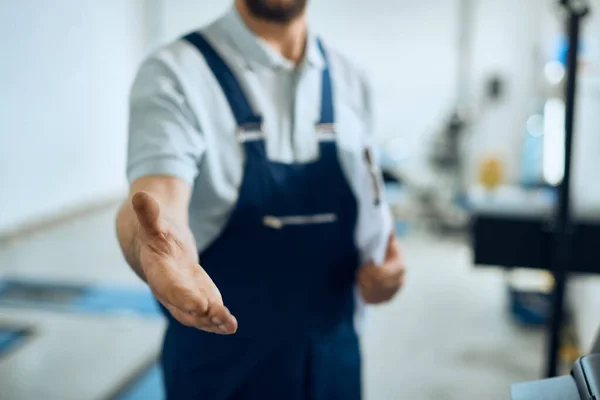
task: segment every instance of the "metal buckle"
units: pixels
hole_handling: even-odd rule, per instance
[[[262,128],[262,123],[249,123],[238,126],[237,130],[237,134],[238,140],[242,143],[250,141],[263,140],[266,136]]]
[[[336,132],[336,128],[334,123],[317,123],[316,126],[317,135],[320,141],[335,141],[337,135]]]

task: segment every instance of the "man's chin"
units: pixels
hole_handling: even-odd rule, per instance
[[[307,4],[307,0],[244,0],[247,8],[251,14],[257,18],[276,23],[287,23],[295,19],[303,13]]]

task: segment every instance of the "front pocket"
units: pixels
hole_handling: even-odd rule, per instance
[[[290,216],[283,216],[279,217],[268,215],[263,218],[263,224],[268,227],[275,229],[281,229],[287,226],[315,225],[333,223],[337,221],[337,215],[333,213],[324,213],[322,214]]]

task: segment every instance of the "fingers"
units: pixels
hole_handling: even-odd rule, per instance
[[[395,230],[393,229],[390,234],[388,238],[387,246],[386,251],[386,259],[390,258],[393,254],[394,248],[394,243],[396,239],[395,236]]]
[[[392,229],[388,238],[388,245],[396,241],[396,230],[394,229]]]
[[[387,247],[386,254],[385,259],[386,257],[386,261],[389,260],[394,259],[396,258],[401,259],[402,255],[400,250],[400,246],[398,241],[395,235],[395,231],[392,231],[392,232],[389,237]]]
[[[206,319],[213,328],[217,328],[219,332],[217,333],[228,334],[232,334],[236,332],[238,327],[238,324],[236,319],[225,306],[216,304],[211,306],[208,315]]]
[[[175,277],[164,275],[157,279],[152,279],[153,291],[155,295],[163,304],[167,304],[176,308],[188,314],[203,316],[208,314],[209,306],[209,297],[205,296],[203,292]]]
[[[208,275],[199,273],[195,278],[185,282],[172,275],[165,275],[164,272],[169,272],[168,267],[158,279],[152,279],[157,283],[152,286],[155,297],[168,308],[171,313],[178,321],[187,326],[211,332],[222,334],[234,334],[237,330],[237,320],[223,304],[220,293]]]
[[[166,304],[162,301],[161,301],[171,314],[174,318],[182,324],[189,327],[196,327],[197,322],[195,316],[192,314],[184,312],[173,306],[169,304]]]
[[[395,282],[403,277],[405,273],[405,268],[400,260],[396,259],[396,260],[389,261],[380,266],[375,265],[373,262],[369,262],[359,269],[358,273],[360,278],[379,282],[383,283],[388,282]]]
[[[393,265],[388,268],[380,268],[378,272],[379,272],[377,278],[385,282],[389,282],[393,284],[400,281],[405,275],[405,268],[401,263],[397,262]]]
[[[359,284],[368,286],[372,286],[374,280],[373,277],[377,274],[376,270],[377,266],[371,261],[360,267],[357,273],[357,279]]]
[[[146,232],[151,235],[159,235],[162,231],[160,220],[160,209],[158,204],[152,196],[145,192],[137,192],[132,198],[132,204],[137,216],[139,223]]]
[[[357,276],[358,283],[365,301],[370,304],[379,304],[391,300],[398,291],[404,285],[405,269],[399,258],[397,258],[391,261],[388,261],[381,266],[377,266],[372,262],[368,262],[359,269]]]
[[[177,308],[171,305],[166,304],[165,306],[174,318],[184,325],[205,331],[218,334],[234,334],[237,330],[237,320],[231,314],[226,307],[219,305],[214,306],[209,314],[202,316],[197,315],[193,313],[188,313]]]
[[[376,290],[361,288],[361,293],[363,298],[367,304],[381,304],[390,301],[394,297],[398,290],[396,289],[382,289]]]

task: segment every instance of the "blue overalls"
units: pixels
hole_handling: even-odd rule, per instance
[[[288,164],[270,161],[267,156],[260,116],[255,114],[232,71],[201,34],[195,33],[184,38],[201,52],[225,94],[238,124],[238,136],[245,150],[245,166],[238,201],[222,234],[200,256],[200,262],[220,290],[225,304],[239,322],[238,333],[230,336],[222,336],[183,326],[170,316],[162,356],[166,391],[169,399],[234,400],[359,400],[361,396],[359,342],[353,325],[355,272],[360,262],[355,242],[357,202],[340,166],[334,131],[334,106],[329,63],[323,47],[319,42],[326,64],[322,74],[322,100],[320,121],[316,124],[315,133],[319,138],[320,155],[314,162]]]

